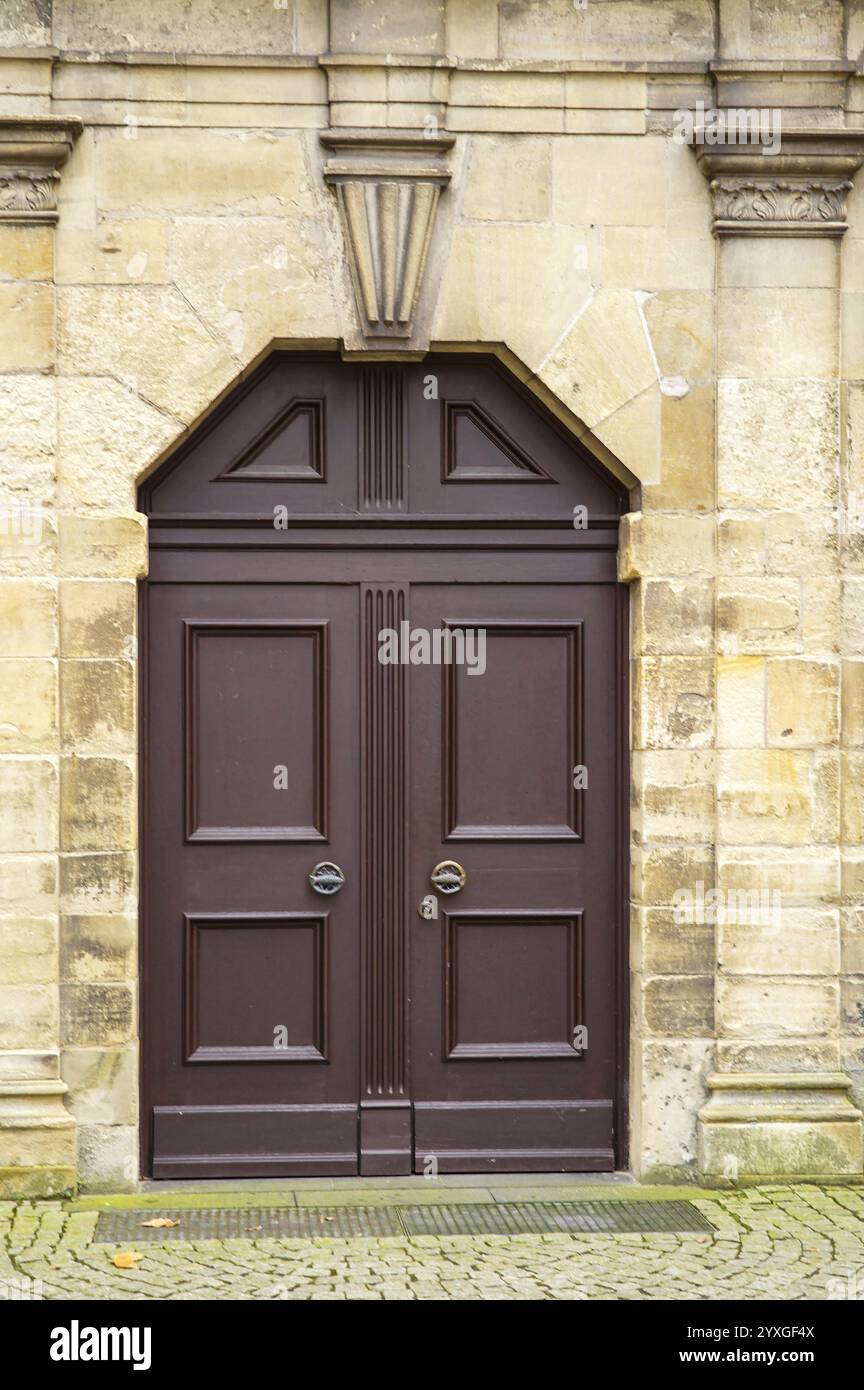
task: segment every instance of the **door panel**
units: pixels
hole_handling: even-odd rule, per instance
[[[433,1159],[440,1171],[612,1168],[615,1028],[606,988],[615,968],[615,749],[615,587],[518,583],[518,561],[510,584],[414,585],[410,601],[414,628],[461,627],[486,630],[486,670],[449,665],[412,667],[412,882],[417,901],[430,890],[430,872],[440,860],[457,860],[468,875],[463,890],[438,897],[439,920],[412,919],[412,1090],[415,1106],[415,1168],[422,1172]],[[588,788],[574,787],[575,766],[587,768]]]
[[[357,586],[155,585],[148,587],[151,658],[146,696],[148,727],[148,972],[160,985],[147,993],[155,1177],[356,1171],[360,862],[358,846]],[[336,861],[345,874],[345,886],[332,897],[314,892],[307,878],[316,862]]]

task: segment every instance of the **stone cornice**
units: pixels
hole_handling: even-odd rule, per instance
[[[362,130],[353,128],[322,132],[320,139],[328,153],[324,168],[324,180],[335,189],[342,216],[363,336],[377,339],[410,338],[441,190],[451,179],[445,158],[455,141],[455,136],[431,131]]]
[[[83,127],[82,121],[77,117],[23,116],[0,118],[0,223],[51,224],[57,221],[57,187],[60,175],[59,170],[66,161]]]
[[[776,145],[734,143],[702,144],[699,130],[695,134],[694,152],[700,168],[709,181],[713,201],[714,235],[841,236],[847,231],[846,198],[854,175],[864,161],[864,129],[836,129],[784,130]]]

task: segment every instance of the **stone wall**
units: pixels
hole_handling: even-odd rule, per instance
[[[848,1077],[864,1093],[864,183],[830,201],[864,156],[864,10],[835,0],[424,0],[175,0],[5,0],[0,18],[0,314],[0,888],[0,1191],[59,1191],[71,1185],[126,1188],[137,1181],[136,582],[146,570],[146,534],[135,486],[239,375],[275,343],[324,343],[369,350],[321,132],[406,130],[455,137],[408,348],[492,346],[634,491],[622,538],[621,578],[632,583],[632,1166],[641,1174],[724,1180],[778,1173],[861,1175],[861,1118],[848,1099]],[[782,110],[784,156],[717,146],[700,159],[676,137],[676,114],[702,104]],[[677,893],[706,889],[781,893],[782,923],[680,921]]]

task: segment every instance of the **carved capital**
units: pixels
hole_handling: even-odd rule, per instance
[[[781,137],[771,144],[720,143],[713,145],[700,141],[701,132],[696,130],[694,148],[698,164],[709,181],[713,201],[714,235],[841,236],[847,231],[846,200],[855,173],[864,159],[864,129],[845,129],[784,131]]]
[[[53,223],[57,221],[57,192],[60,168],[65,163],[82,128],[81,119],[73,117],[30,116],[0,119],[0,223],[9,222],[28,224]]]
[[[451,178],[444,157],[454,144],[455,136],[416,131],[366,130],[347,129],[324,132],[320,138],[328,153],[324,168],[324,180],[335,189],[342,217],[360,319],[365,337],[378,339],[410,338],[441,192]]]

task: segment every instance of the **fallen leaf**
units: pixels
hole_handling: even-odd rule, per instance
[[[179,1226],[179,1220],[175,1220],[165,1217],[156,1217],[141,1223],[142,1227],[161,1228],[169,1228]]]
[[[120,1269],[133,1269],[137,1268],[137,1262],[145,1258],[142,1253],[135,1251],[122,1251],[115,1254],[113,1261],[114,1266]]]

